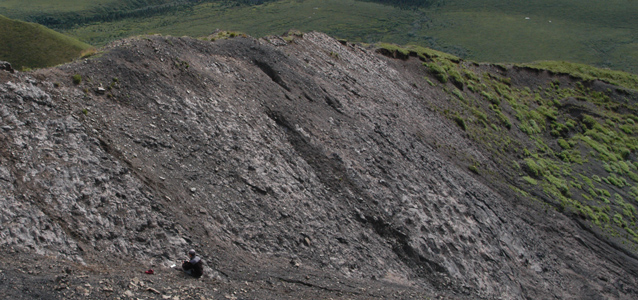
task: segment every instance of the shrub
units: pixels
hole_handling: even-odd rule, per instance
[[[558,141],[557,141],[560,147],[564,149],[569,149],[572,147],[563,139],[558,139]]]
[[[435,77],[438,80],[442,83],[447,83],[448,79],[448,77],[447,73],[443,67],[435,63],[427,63],[429,64],[425,64],[428,66],[429,70]]]
[[[465,131],[467,129],[465,121],[462,117],[458,116],[455,116],[454,119],[458,126]]]
[[[523,179],[528,183],[532,185],[536,185],[538,184],[537,180],[528,176],[524,176]]]
[[[473,107],[471,109],[473,115],[475,115],[479,121],[480,120],[486,122],[487,120],[487,115],[481,111]]]
[[[600,196],[603,197],[609,197],[611,196],[609,192],[610,191],[608,191],[604,189],[596,189]]]
[[[537,164],[533,159],[529,158],[528,158],[524,160],[523,168],[525,172],[529,174],[530,176],[538,178],[543,172],[542,167]]]
[[[624,224],[625,226],[624,221],[622,215],[616,213],[613,218],[613,219],[617,226],[622,227],[623,227]]]
[[[500,103],[500,99],[497,97],[493,95],[488,92],[482,90],[481,95],[490,102],[496,105],[499,105]]]
[[[79,85],[81,83],[82,79],[81,75],[78,74],[74,74],[72,77],[73,83],[77,85]]]
[[[598,123],[593,117],[588,115],[584,115],[583,120],[582,119],[583,123],[587,126],[587,128],[591,129]]]
[[[508,130],[511,129],[512,125],[508,117],[504,114],[502,112],[497,104],[493,104],[489,106],[494,112],[498,118],[501,122]]]
[[[619,127],[625,134],[632,135],[633,133],[633,126],[627,125],[622,125]]]
[[[464,84],[465,83],[460,73],[454,70],[448,72],[449,78],[451,81],[458,89],[463,90]]]
[[[462,93],[459,89],[455,89],[452,91],[452,95],[453,94],[460,100],[465,102],[465,98]]]

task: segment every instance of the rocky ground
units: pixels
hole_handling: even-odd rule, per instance
[[[496,164],[453,123],[432,109],[447,102],[445,92],[424,82],[427,75],[418,58],[392,59],[318,33],[261,39],[241,38],[212,42],[183,38],[151,36],[118,41],[93,57],[55,68],[26,73],[0,72],[0,247],[0,295],[5,298],[184,299],[368,299],[372,298],[417,299],[635,299],[638,295],[638,261],[635,255],[600,239],[568,217],[527,202],[456,165],[445,145],[452,145],[483,164]],[[206,277],[195,281],[170,267],[182,260],[190,247],[198,250],[206,262]]]

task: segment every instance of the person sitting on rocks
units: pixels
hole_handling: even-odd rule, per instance
[[[182,265],[182,269],[188,274],[196,278],[200,278],[203,274],[203,262],[199,256],[197,256],[195,250],[192,249],[188,251],[189,260],[187,260],[183,261]]]

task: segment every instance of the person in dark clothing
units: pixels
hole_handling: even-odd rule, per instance
[[[195,250],[191,249],[190,251],[189,249],[188,255],[190,260],[187,260],[183,261],[182,265],[182,269],[188,274],[196,278],[200,278],[203,274],[203,262],[199,256],[197,256]]]

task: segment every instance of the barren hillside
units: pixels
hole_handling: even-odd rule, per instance
[[[26,73],[0,72],[0,297],[19,299],[44,298],[69,299],[155,298],[160,299],[431,299],[634,299],[638,297],[638,259],[632,250],[600,235],[577,216],[525,199],[510,188],[507,168],[442,110],[451,105],[449,89],[453,84],[428,84],[432,76],[417,57],[390,58],[356,45],[340,42],[319,32],[261,39],[237,38],[212,42],[186,38],[152,36],[118,41],[94,57],[55,68]],[[474,65],[499,76],[512,75],[512,84],[538,84],[556,79],[558,75],[509,68]],[[180,262],[191,247],[199,251],[206,263],[207,276],[199,280],[190,279],[169,267]],[[469,158],[491,172],[471,172],[463,165]],[[154,276],[142,273],[154,268]]]

